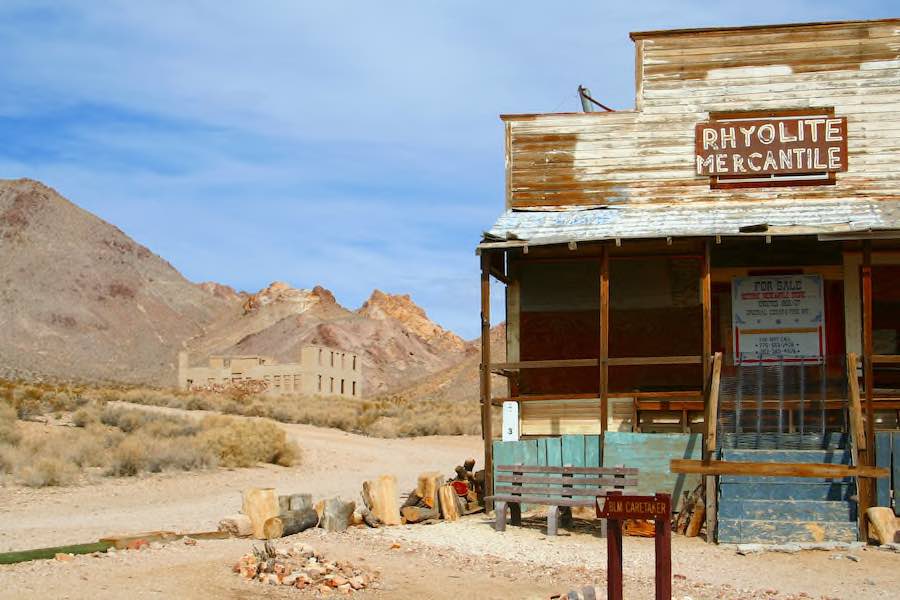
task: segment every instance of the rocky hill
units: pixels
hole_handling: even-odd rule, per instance
[[[186,339],[201,334],[208,325],[239,303],[189,282],[166,261],[128,237],[123,232],[63,198],[54,190],[30,179],[0,181],[0,307],[0,375],[8,377],[45,377],[149,383],[173,379],[175,371],[175,353]]]
[[[403,388],[472,359],[472,346],[433,322],[407,295],[392,295],[376,290],[358,311],[340,305],[325,288],[299,289],[278,281],[253,295],[213,282],[192,284],[167,262],[111,225],[83,210],[44,185],[30,180],[0,181],[0,307],[0,377],[68,379],[174,385],[176,353],[185,348],[196,365],[212,353],[261,354],[292,363],[305,343],[320,343],[362,355],[366,396]]]
[[[188,346],[194,361],[213,353],[238,354],[259,354],[273,357],[281,362],[295,361],[303,344],[313,343],[360,353],[365,381],[365,395],[369,396],[408,385],[412,382],[456,364],[467,356],[468,346],[461,338],[430,321],[425,312],[406,295],[392,295],[376,290],[358,311],[351,311],[338,304],[331,292],[319,286],[309,290],[296,289],[280,282],[276,282],[258,293],[246,296],[239,315],[230,314],[209,328],[206,334],[190,341]]]
[[[466,351],[462,359],[450,366],[413,382],[390,391],[389,396],[402,402],[413,402],[426,399],[435,400],[441,403],[457,403],[468,402],[474,404],[476,412],[480,394],[480,379],[479,375],[480,355],[480,341],[476,339],[466,344]],[[499,324],[491,329],[490,340],[492,362],[502,362],[506,361],[506,324]],[[492,396],[501,397],[506,395],[507,381],[505,377],[492,375]]]

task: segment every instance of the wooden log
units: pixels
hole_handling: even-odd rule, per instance
[[[130,544],[141,540],[147,543],[156,542],[169,542],[177,540],[184,536],[172,531],[161,531],[152,531],[123,534],[115,534],[101,538],[99,541],[105,543],[111,543],[117,550],[126,549]]]
[[[234,537],[247,537],[253,534],[253,528],[251,519],[246,514],[233,514],[225,517],[219,521],[218,530],[229,534]]]
[[[439,488],[439,502],[441,515],[445,520],[452,521],[459,519],[461,511],[458,501],[459,497],[451,485],[444,485]]]
[[[706,513],[705,504],[701,498],[696,503],[693,508],[692,514],[685,531],[685,537],[696,537],[699,533],[704,523]]]
[[[354,501],[344,501],[339,497],[319,501],[316,505],[315,509],[319,516],[319,526],[327,531],[336,532],[346,530],[350,524],[356,505]]]
[[[438,509],[439,505],[438,490],[444,483],[444,477],[440,472],[434,471],[419,474],[416,490],[416,494],[420,497],[427,507]]]
[[[415,489],[408,494],[408,495],[401,508],[409,506],[419,506],[424,507],[425,505],[421,497],[416,494]]]
[[[312,508],[307,508],[302,510],[282,512],[279,516],[267,519],[264,525],[264,534],[266,539],[276,539],[301,532],[318,525],[319,520],[318,513]]]
[[[245,491],[243,495],[243,501],[242,512],[250,518],[253,529],[253,536],[257,539],[265,539],[263,528],[267,519],[278,516],[280,512],[279,501],[274,488],[252,488]]]
[[[866,515],[871,525],[869,532],[874,535],[880,544],[893,543],[897,529],[896,519],[893,509],[885,507],[871,507],[866,510]]]
[[[363,507],[360,512],[361,512],[363,523],[369,527],[374,528],[378,528],[383,524],[380,519],[376,516],[369,510],[367,508]]]
[[[97,542],[95,543],[82,544],[17,551],[0,553],[0,564],[12,564],[36,560],[52,559],[58,554],[87,554],[97,552],[105,552],[115,545],[111,542]]]
[[[396,478],[392,475],[382,475],[376,479],[363,482],[362,497],[367,508],[385,525],[399,525],[401,521],[399,506],[399,497]]]
[[[291,511],[299,511],[313,508],[312,495],[304,493],[297,493],[299,494],[278,495],[280,513],[285,513]]]
[[[401,508],[401,514],[407,523],[417,523],[431,519],[435,519],[439,517],[438,511],[432,508],[413,506],[409,506]]]

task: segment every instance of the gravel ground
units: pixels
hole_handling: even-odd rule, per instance
[[[299,425],[283,426],[304,450],[305,463],[295,468],[266,467],[193,473],[162,474],[139,478],[101,479],[89,485],[36,491],[10,484],[0,488],[0,551],[92,541],[109,534],[155,530],[196,531],[214,529],[219,517],[238,510],[242,488],[273,486],[284,492],[310,491],[318,498],[334,495],[357,499],[362,480],[388,471],[398,475],[401,490],[411,489],[419,472],[436,469],[449,472],[465,457],[478,455],[481,441],[473,436],[385,440]],[[542,517],[525,518],[524,526],[497,533],[483,513],[450,523],[353,530],[338,535],[312,530],[283,540],[284,545],[305,540],[333,559],[350,561],[381,572],[380,589],[353,594],[360,598],[542,598],[595,584],[605,598],[606,545],[594,524],[581,520],[557,537],[546,537]],[[306,592],[247,582],[231,572],[231,567],[255,542],[236,540],[200,541],[195,547],[175,542],[140,551],[77,557],[69,561],[39,561],[16,565],[0,565],[0,598],[199,598],[312,597]],[[700,538],[673,537],[673,565],[675,596],[678,600],[847,599],[897,598],[900,585],[900,555],[877,550],[738,555],[733,548],[707,545]],[[653,598],[653,539],[625,538],[625,598]]]

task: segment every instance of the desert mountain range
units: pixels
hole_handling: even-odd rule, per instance
[[[268,355],[282,362],[295,361],[302,344],[320,343],[362,355],[367,395],[407,389],[435,390],[477,384],[477,346],[434,323],[408,295],[392,295],[376,290],[357,311],[342,307],[327,288],[297,289],[279,281],[252,295],[214,282],[195,284],[183,277],[171,264],[108,223],[72,203],[51,188],[31,179],[0,180],[0,377],[29,379],[44,378],[173,386],[176,380],[177,352],[187,350],[194,364],[202,363],[210,353]]]

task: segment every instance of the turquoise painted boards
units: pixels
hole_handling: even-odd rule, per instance
[[[876,466],[886,468],[890,471],[890,476],[876,479],[876,506],[892,507],[896,515],[900,516],[900,472],[900,431],[880,431],[875,433],[875,452]]]
[[[671,493],[676,504],[680,501],[683,491],[692,491],[700,481],[697,475],[674,475],[669,470],[669,461],[673,458],[701,459],[701,434],[650,434],[607,432],[604,438],[598,435],[569,435],[511,442],[494,441],[494,466],[522,464],[529,465],[608,467],[622,466],[640,468],[638,494],[650,494],[661,492]],[[499,493],[512,484],[496,483],[495,490]]]
[[[702,434],[606,432],[603,442],[603,466],[608,467],[622,466],[640,469],[638,477],[639,483],[637,494],[668,493],[672,495],[673,509],[679,510],[684,491],[691,492],[700,482],[700,475],[673,474],[669,469],[670,460],[674,458],[701,459],[702,445]]]
[[[497,474],[496,467],[502,465],[514,465],[518,464],[542,466],[578,466],[601,467],[601,450],[600,435],[564,435],[559,437],[552,437],[512,442],[495,441],[493,445],[495,472],[495,483]],[[503,488],[512,487],[512,484],[496,482],[494,490],[498,493],[502,493]]]

